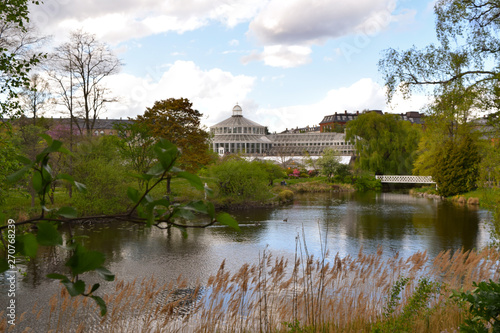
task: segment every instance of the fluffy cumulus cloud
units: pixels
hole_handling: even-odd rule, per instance
[[[134,38],[139,38],[159,33],[172,31],[180,33],[202,27],[213,21],[220,22],[230,27],[252,19],[268,0],[235,0],[229,2],[225,0],[171,0],[167,1],[149,0],[109,0],[105,1],[93,0],[72,1],[68,0],[52,0],[37,6],[32,6],[31,13],[31,20],[47,34],[53,34],[58,39],[62,33],[84,27],[86,31],[93,33],[107,42],[112,43],[117,43]]]
[[[144,112],[146,108],[152,106],[155,101],[171,98],[187,98],[193,103],[193,107],[204,114],[203,123],[208,126],[214,124],[230,115],[231,109],[237,101],[245,101],[254,84],[255,78],[242,75],[234,75],[220,69],[203,70],[190,61],[177,61],[164,72],[160,73],[153,73],[147,78],[136,77],[128,74],[121,74],[109,77],[106,83],[109,88],[119,97],[120,101],[109,106],[107,113],[102,115],[112,118],[123,117],[133,117]],[[237,100],[228,100],[228,97]]]
[[[270,66],[287,67],[295,67],[309,62],[310,46],[323,44],[327,40],[339,38],[351,35],[356,36],[373,36],[386,28],[391,22],[408,18],[408,13],[396,14],[396,0],[358,0],[354,1],[308,0],[271,0],[268,4],[250,23],[248,34],[265,47],[261,53],[254,53],[247,57],[243,58],[243,62],[259,60]],[[298,44],[303,49],[308,49],[307,55],[294,49]]]
[[[396,6],[395,0],[372,0],[342,1],[320,0],[298,0],[294,1],[284,0],[272,0],[257,16],[250,24],[250,33],[263,43],[268,45],[281,44],[293,45],[300,44],[317,44],[327,39],[340,37],[350,34],[362,32],[372,34],[384,29],[392,20],[392,14]]]

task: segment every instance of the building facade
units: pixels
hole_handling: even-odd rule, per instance
[[[339,127],[344,128],[349,121],[354,120],[361,114],[368,112],[375,112],[383,115],[383,112],[380,110],[368,110],[361,113],[358,110],[354,113],[349,113],[346,111],[343,113],[337,113],[330,115],[324,117],[320,124],[320,132],[324,133],[334,131]],[[409,111],[409,112],[398,114],[399,118],[402,120],[411,122],[413,124],[424,125],[424,114],[416,111]]]
[[[217,124],[210,127],[212,138],[212,149],[220,155],[232,153],[239,153],[252,155],[273,156],[300,156],[305,155],[320,156],[325,148],[331,148],[339,151],[340,155],[349,156],[354,156],[354,146],[345,141],[345,133],[321,133],[317,132],[289,133],[269,134],[266,126],[258,124],[244,117],[242,109],[238,104],[233,108],[231,117]]]

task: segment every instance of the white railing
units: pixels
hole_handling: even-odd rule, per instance
[[[433,181],[432,176],[424,176],[402,175],[378,175],[377,174],[376,179],[380,179],[382,183],[423,183],[428,184],[435,183],[435,181]]]

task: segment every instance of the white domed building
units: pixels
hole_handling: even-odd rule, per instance
[[[310,156],[321,156],[325,148],[332,148],[338,151],[340,155],[347,156],[353,156],[355,152],[353,145],[345,141],[345,133],[323,133],[317,132],[291,133],[269,134],[266,127],[250,120],[244,117],[242,109],[239,105],[233,107],[231,117],[217,124],[210,127],[212,138],[212,150],[220,154],[239,153],[256,156],[282,156],[298,157],[306,155],[306,151]]]
[[[266,127],[259,124],[248,119],[243,116],[241,106],[235,105],[232,111],[233,113],[231,117],[217,124],[210,127],[211,132],[213,136],[213,150],[219,154],[234,153],[259,154],[268,154],[271,147],[271,142],[266,135]]]

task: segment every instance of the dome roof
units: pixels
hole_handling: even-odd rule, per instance
[[[225,120],[210,127],[210,128],[225,127],[265,127],[242,116],[233,116]]]
[[[242,115],[242,109],[237,103],[233,108],[233,116],[241,117]]]
[[[210,127],[211,129],[213,128],[226,127],[252,127],[265,128],[265,126],[263,126],[244,117],[243,117],[242,113],[242,109],[237,103],[233,108],[233,112],[232,117],[230,117]]]

